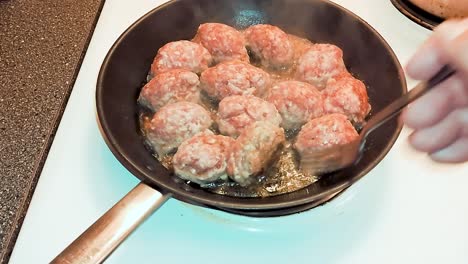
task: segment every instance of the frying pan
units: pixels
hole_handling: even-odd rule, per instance
[[[265,23],[276,25],[288,32],[320,43],[333,43],[343,49],[345,65],[352,74],[366,83],[373,113],[377,111],[406,92],[406,83],[402,69],[392,50],[379,34],[360,18],[334,3],[323,0],[247,0],[236,1],[222,0],[174,0],[151,11],[134,23],[122,34],[107,54],[99,74],[96,93],[97,112],[101,130],[107,144],[118,160],[133,174],[141,180],[139,184],[68,247],[55,259],[53,263],[93,263],[103,261],[137,226],[170,197],[194,204],[252,216],[277,216],[299,212],[326,202],[362,177],[381,161],[395,141],[401,129],[397,119],[388,122],[370,135],[362,158],[357,164],[341,171],[322,176],[316,183],[295,192],[264,198],[244,198],[219,195],[189,184],[175,176],[158,163],[145,146],[139,132],[137,98],[155,54],[160,47],[171,41],[193,38],[200,23],[220,22],[242,29],[254,24]]]

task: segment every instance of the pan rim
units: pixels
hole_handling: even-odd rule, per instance
[[[108,147],[120,163],[130,172],[141,181],[149,185],[153,188],[163,193],[171,193],[177,199],[191,203],[221,208],[251,211],[253,210],[258,211],[280,209],[311,203],[321,199],[334,193],[341,192],[369,173],[373,169],[382,161],[394,145],[404,125],[399,121],[395,130],[388,142],[388,144],[372,162],[363,170],[355,176],[340,184],[323,192],[314,195],[291,200],[274,203],[268,203],[254,202],[267,199],[272,197],[254,198],[245,198],[224,196],[206,191],[211,197],[216,196],[221,196],[233,201],[220,201],[195,195],[187,191],[172,185],[166,184],[150,177],[136,165],[130,157],[124,153],[118,141],[110,131],[108,120],[106,120],[102,105],[104,99],[102,95],[104,78],[104,74],[110,63],[110,59],[120,44],[133,29],[150,16],[162,9],[177,2],[185,0],[172,0],[154,8],[139,18],[128,27],[117,39],[108,51],[99,71],[96,88],[96,94],[97,122],[102,135]],[[302,1],[321,2],[330,5],[361,23],[370,30],[386,49],[390,57],[397,68],[402,91],[403,93],[407,93],[407,84],[403,69],[396,55],[393,50],[384,38],[370,25],[364,20],[356,14],[340,5],[329,0],[304,0]],[[282,194],[274,197],[282,196],[288,194]],[[241,202],[243,200],[249,202]]]

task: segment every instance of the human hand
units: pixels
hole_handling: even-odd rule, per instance
[[[402,114],[402,119],[405,124],[414,130],[409,139],[411,145],[417,150],[428,153],[433,160],[441,162],[451,162],[451,163],[468,161],[468,19],[462,20],[448,20],[435,29],[431,37],[426,41],[409,62],[407,66],[407,72],[412,78],[420,80],[427,80],[434,75],[446,64],[450,64],[457,70],[457,74],[442,83],[410,105]]]

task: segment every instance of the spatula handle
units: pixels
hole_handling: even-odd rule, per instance
[[[405,106],[412,102],[433,88],[453,75],[456,71],[449,65],[445,65],[440,71],[427,81],[423,81],[416,86],[410,91],[388,105],[381,110],[368,121],[363,128],[361,132],[362,137],[365,137],[376,128],[390,119],[403,110]]]

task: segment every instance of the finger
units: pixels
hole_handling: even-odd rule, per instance
[[[417,130],[410,135],[410,142],[414,148],[421,151],[430,153],[435,152],[448,146],[455,142],[458,138],[466,136],[468,137],[468,108],[464,108],[462,109],[458,109],[452,112],[440,122],[433,126],[421,130]]]
[[[406,71],[410,77],[419,80],[427,80],[437,72],[445,63],[447,59],[443,57],[443,54],[440,49],[437,36],[433,35],[430,39],[426,41],[423,45],[417,52],[409,61],[406,67]]]
[[[423,44],[413,56],[409,61],[406,68],[407,73],[413,78],[423,80],[428,79],[436,73],[442,66],[447,60],[447,58],[444,58],[440,41],[444,32],[451,31],[450,29],[456,26],[456,24],[459,22],[454,20],[449,20],[442,24],[434,30],[433,34]]]
[[[463,106],[468,105],[468,94],[465,90],[466,83],[459,73],[442,83],[431,91],[414,102],[403,112],[402,117],[403,122],[408,126],[415,129],[420,129],[431,126],[445,118],[449,113],[458,108]]]
[[[451,47],[447,49],[447,53],[450,58],[450,59],[457,69],[458,70],[462,71],[466,74],[468,74],[468,29],[467,30],[452,41],[450,43],[444,44]]]
[[[447,44],[461,34],[466,31],[468,20],[449,20],[443,23],[435,29],[432,35],[419,49],[414,56],[410,59],[406,68],[407,73],[413,78],[422,80],[426,80],[433,76],[443,65],[448,63],[449,59],[447,52]]]
[[[461,138],[460,138],[452,144],[445,148],[429,155],[434,160],[438,162],[451,163],[458,163],[468,161],[468,137],[463,137]]]

